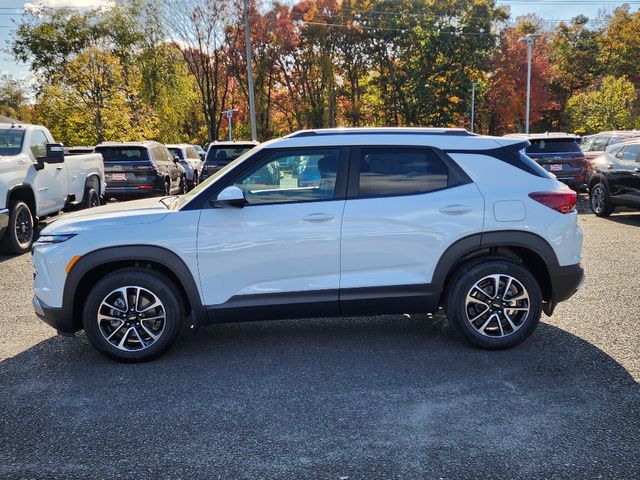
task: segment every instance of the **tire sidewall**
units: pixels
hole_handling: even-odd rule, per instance
[[[5,232],[4,246],[7,251],[16,254],[22,254],[28,252],[30,249],[35,237],[35,223],[33,214],[27,204],[21,201],[15,201],[10,205],[9,225]],[[26,210],[30,218],[31,238],[27,245],[20,243],[17,237],[17,219],[20,212]]]
[[[86,189],[85,193],[84,202],[83,208],[87,209],[88,208],[92,208],[91,204],[92,198],[94,196],[97,200],[97,205],[95,206],[100,206],[100,198],[96,190],[92,187]]]
[[[88,295],[85,302],[82,315],[84,330],[89,340],[98,351],[115,360],[122,362],[141,362],[151,360],[163,354],[173,343],[177,337],[184,321],[184,306],[175,286],[166,276],[152,270],[141,268],[132,268],[117,271],[108,275],[98,282]],[[164,330],[160,338],[152,345],[144,350],[127,352],[116,348],[105,339],[98,326],[97,319],[97,312],[101,303],[108,294],[114,290],[124,286],[140,286],[154,293],[163,304],[166,316]]]
[[[589,201],[590,207],[593,213],[597,216],[603,217],[610,215],[613,211],[610,200],[607,186],[603,183],[599,181],[591,190],[589,196]],[[594,207],[593,203],[594,191],[599,188],[602,192],[603,198],[603,202],[602,209],[598,212]]]
[[[519,344],[529,337],[538,325],[542,312],[542,295],[540,287],[534,276],[523,265],[507,260],[493,260],[480,263],[470,268],[459,271],[448,293],[445,307],[448,320],[454,328],[458,332],[470,343],[479,347],[489,349],[497,349],[508,348]],[[529,294],[530,304],[530,311],[525,323],[514,333],[506,337],[498,338],[493,338],[482,335],[476,329],[471,326],[467,320],[465,302],[467,294],[476,282],[485,277],[494,274],[504,274],[512,276],[522,284]]]

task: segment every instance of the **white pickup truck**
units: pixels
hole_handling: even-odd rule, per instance
[[[30,250],[39,219],[67,209],[92,207],[99,205],[106,186],[102,156],[98,154],[64,156],[63,145],[55,143],[51,134],[45,127],[37,125],[0,123],[0,249],[8,253],[20,254]]]

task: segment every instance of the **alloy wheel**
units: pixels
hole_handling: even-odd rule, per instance
[[[98,327],[105,340],[118,349],[125,351],[139,351],[151,347],[163,334],[166,323],[166,310],[160,299],[150,290],[137,286],[126,286],[114,290],[104,297],[98,309],[97,318]]]
[[[467,321],[479,334],[490,337],[506,337],[516,332],[526,322],[531,306],[528,292],[521,282],[509,275],[495,274],[484,277],[473,285],[467,294],[465,302],[465,310]]]
[[[16,237],[19,244],[23,246],[29,245],[32,239],[33,235],[33,220],[29,211],[27,208],[21,208],[17,213],[15,220],[15,227]]]
[[[601,185],[597,184],[593,189],[591,193],[591,204],[592,208],[595,213],[599,213],[603,211],[604,207],[605,197],[604,191]]]

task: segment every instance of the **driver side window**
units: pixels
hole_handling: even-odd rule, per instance
[[[35,130],[32,134],[29,143],[29,147],[35,161],[39,157],[43,157],[46,155],[46,151],[47,139],[44,133],[40,130]]]
[[[334,198],[340,155],[340,149],[323,149],[321,150],[291,151],[276,152],[263,161],[249,172],[244,174],[234,181],[234,185],[243,190],[248,205],[285,203],[330,200]]]

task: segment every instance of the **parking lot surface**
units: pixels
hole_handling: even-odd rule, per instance
[[[585,233],[584,265],[588,279],[583,289],[543,322],[527,343],[507,351],[488,352],[471,348],[449,335],[441,314],[432,319],[420,315],[232,324],[208,327],[183,339],[162,358],[147,364],[123,365],[107,360],[93,350],[82,333],[73,338],[58,337],[31,312],[31,257],[0,257],[0,478],[326,478],[341,479],[404,478],[603,478],[640,479],[640,315],[640,214],[624,213],[604,220],[585,213],[578,218]]]

